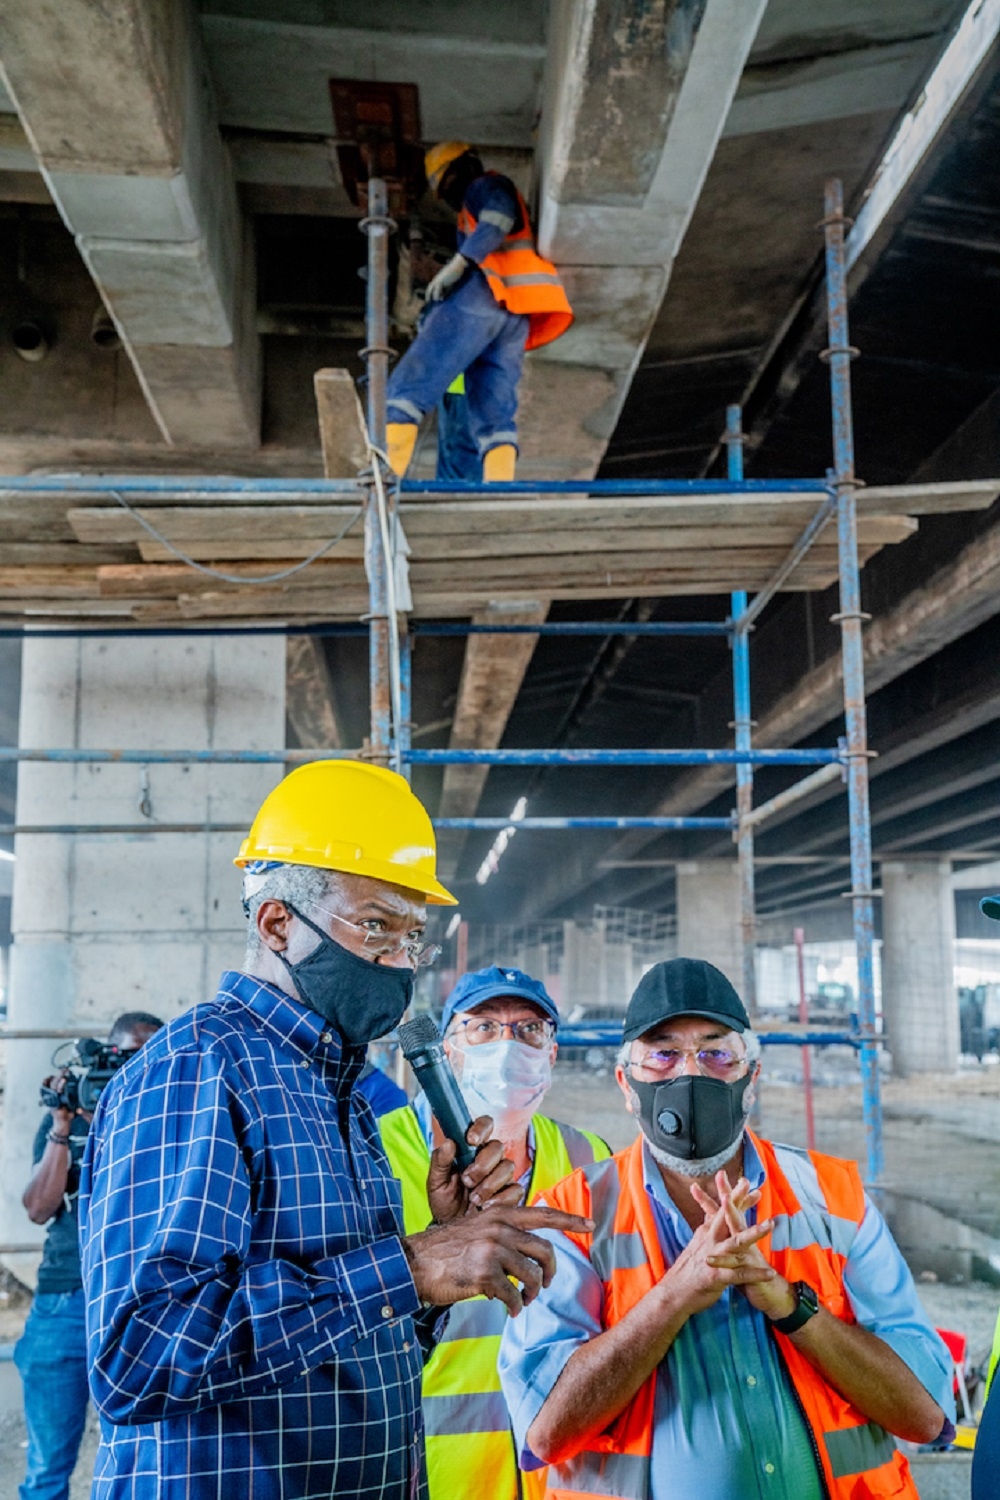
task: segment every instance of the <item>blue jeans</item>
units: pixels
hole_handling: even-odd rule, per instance
[[[501,444],[516,444],[517,395],[528,329],[527,315],[510,313],[495,300],[483,275],[476,270],[445,300],[429,307],[423,316],[417,336],[389,377],[387,397],[387,421],[395,423],[419,423],[424,414],[439,403],[453,380],[464,371],[465,375],[469,433],[480,455]]]
[[[483,470],[482,457],[469,429],[467,395],[447,391],[437,408],[437,454],[436,479],[443,481],[461,481],[481,483]]]
[[[28,1442],[26,1478],[19,1490],[20,1500],[68,1500],[70,1479],[75,1466],[85,1426],[88,1396],[84,1291],[36,1294],[22,1337],[15,1347],[14,1361],[22,1377]]]

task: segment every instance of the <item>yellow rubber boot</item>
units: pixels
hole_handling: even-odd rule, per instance
[[[483,478],[486,483],[512,481],[515,477],[517,450],[512,444],[502,444],[488,450],[484,456],[483,465]]]
[[[386,451],[390,466],[394,473],[401,478],[405,475],[413,454],[418,433],[418,425],[409,423],[388,423],[386,427]]]

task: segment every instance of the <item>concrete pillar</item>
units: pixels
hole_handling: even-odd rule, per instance
[[[231,864],[241,833],[117,834],[100,832],[70,835],[19,835],[16,842],[9,1020],[12,1029],[71,1027],[101,1031],[125,1010],[144,1009],[167,1019],[212,995],[221,969],[242,964],[244,934],[239,873]],[[24,642],[20,726],[20,745],[35,748],[255,749],[285,745],[285,642],[280,636],[258,640],[198,638],[163,640],[34,639]],[[57,764],[21,763],[16,811],[18,824],[73,823],[97,828],[143,824],[234,824],[246,829],[259,803],[280,777],[281,766]],[[40,1118],[37,1092],[57,1042],[9,1042],[0,1180],[0,1243],[41,1243],[41,1232],[28,1221],[19,1199],[30,1169],[32,1139]],[[34,1269],[30,1261],[12,1265],[19,1274]]]
[[[677,952],[679,956],[704,959],[718,967],[740,991],[742,984],[742,970],[738,865],[735,859],[708,859],[678,863],[676,869],[677,915]]]
[[[950,862],[902,859],[882,862],[882,968],[883,1014],[894,1071],[899,1077],[922,1072],[947,1073],[957,1068],[959,1045],[959,1010],[953,974],[955,922]]]

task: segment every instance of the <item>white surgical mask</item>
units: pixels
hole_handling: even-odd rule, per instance
[[[501,1040],[463,1049],[452,1057],[460,1062],[456,1071],[461,1089],[473,1117],[486,1114],[493,1118],[496,1136],[505,1140],[513,1139],[525,1128],[551,1085],[551,1048],[536,1049],[513,1040]]]

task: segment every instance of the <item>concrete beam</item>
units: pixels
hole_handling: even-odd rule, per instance
[[[286,713],[301,748],[329,749],[340,748],[343,744],[334,710],[332,683],[321,641],[313,636],[289,636],[286,647]]]
[[[154,417],[167,443],[188,448],[255,448],[259,438],[259,367],[252,244],[238,206],[231,162],[219,134],[193,7],[175,0],[115,0],[97,8],[80,0],[42,0],[7,13],[0,49],[0,69],[47,186],[121,334]]]
[[[522,418],[522,474],[540,477],[590,477],[602,457],[668,285],[671,268],[697,200],[766,0],[661,0],[649,5],[618,5],[609,0],[557,0],[550,13],[541,137],[538,154],[540,248],[558,264],[577,316],[576,324],[563,338],[529,358]],[[558,409],[561,439],[553,443],[549,415]]]
[[[471,635],[465,653],[456,706],[449,743],[449,748],[497,748],[538,639],[536,635],[505,636]],[[448,766],[445,771],[439,813],[443,817],[475,816],[488,773],[488,766]],[[521,608],[491,607],[473,614],[474,624],[534,624],[543,622],[548,611],[548,600],[526,601]],[[468,835],[464,831],[444,832],[439,839],[439,856],[445,881],[454,877]]]

